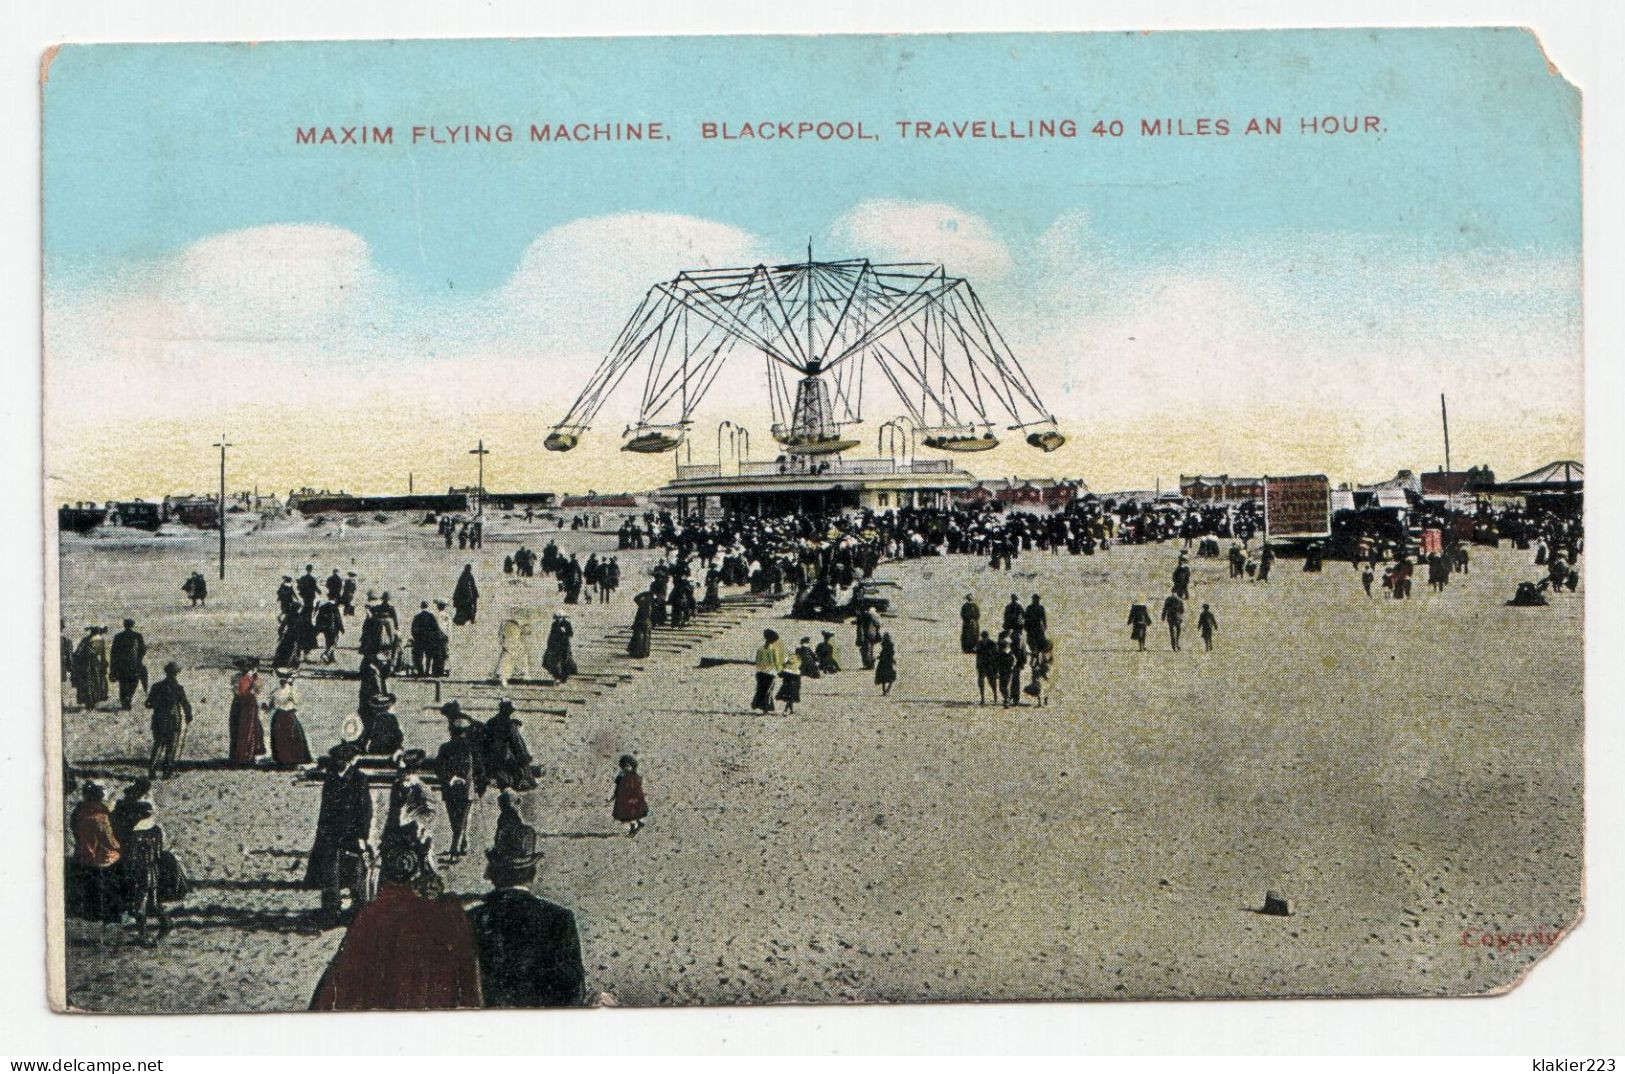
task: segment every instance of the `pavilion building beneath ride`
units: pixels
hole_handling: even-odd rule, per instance
[[[848,459],[838,456],[789,456],[773,461],[741,461],[735,464],[678,464],[675,478],[654,493],[655,500],[684,514],[701,513],[711,518],[735,513],[754,516],[855,509],[944,508],[977,483],[977,478],[945,458],[899,461],[889,458]]]

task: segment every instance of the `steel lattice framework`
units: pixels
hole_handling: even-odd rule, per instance
[[[810,257],[804,263],[684,271],[648,291],[569,410],[546,440],[549,450],[570,450],[588,429],[611,394],[641,368],[642,391],[639,419],[626,430],[624,450],[669,451],[680,443],[693,413],[738,351],[754,351],[764,359],[775,436],[788,451],[825,454],[856,446],[841,430],[863,420],[864,388],[870,366],[877,368],[930,448],[979,451],[996,445],[993,414],[1045,452],[1065,442],[1032,383],[967,280],[947,273],[943,266],[917,263],[877,264],[866,259],[817,262]]]

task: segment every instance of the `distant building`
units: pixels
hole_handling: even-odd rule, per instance
[[[1435,472],[1425,472],[1420,477],[1420,493],[1425,498],[1447,498],[1464,495],[1470,495],[1494,485],[1496,476],[1488,466],[1477,466],[1465,471],[1446,471],[1441,468]]]
[[[951,498],[954,505],[965,506],[994,502],[1010,507],[1029,509],[1058,509],[1088,494],[1088,487],[1080,480],[1044,478],[1023,479],[1012,477],[979,480],[967,489],[953,492]]]
[[[1211,476],[1203,475],[1180,475],[1180,495],[1191,501],[1199,503],[1238,503],[1250,500],[1261,500],[1265,494],[1264,477],[1235,477],[1225,474]]]
[[[813,512],[866,508],[882,512],[898,508],[947,508],[955,496],[972,488],[977,479],[945,458],[901,462],[888,458],[856,459],[789,456],[774,461],[740,461],[737,472],[725,475],[718,464],[679,465],[676,478],[653,493],[656,501],[685,513],[764,515],[799,510]]]
[[[162,520],[201,529],[217,529],[219,525],[219,501],[213,496],[190,494],[165,496],[162,505]]]

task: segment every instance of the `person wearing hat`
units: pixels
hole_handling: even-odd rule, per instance
[[[970,593],[966,595],[960,610],[961,620],[961,631],[960,642],[963,653],[970,654],[975,652],[980,636],[980,608]]]
[[[323,651],[321,658],[323,663],[331,664],[336,662],[336,647],[339,636],[345,632],[343,609],[337,601],[331,598],[325,598],[317,606],[312,621],[313,628],[319,637]]]
[[[414,615],[410,625],[413,673],[420,678],[429,674],[433,657],[439,646],[439,622],[428,601],[420,601],[420,611]]]
[[[1204,649],[1208,652],[1213,651],[1213,637],[1218,628],[1217,618],[1211,610],[1210,605],[1204,603],[1198,621],[1198,629],[1204,643]]]
[[[633,836],[642,828],[644,819],[648,816],[648,808],[638,771],[638,762],[630,754],[619,757],[612,801],[612,815],[615,820],[629,825],[628,835]]]
[[[206,606],[206,601],[208,589],[206,579],[201,572],[194,571],[183,584],[182,588],[190,600],[190,607]]]
[[[435,677],[444,677],[448,675],[449,645],[451,634],[452,618],[448,610],[448,602],[444,600],[435,600],[435,613],[437,628],[437,644],[430,661],[430,674]]]
[[[282,767],[293,767],[312,763],[306,735],[297,714],[300,699],[294,684],[296,672],[288,668],[277,668],[275,672],[278,682],[270,696],[269,703],[272,713],[270,734],[272,759],[275,764]]]
[[[833,645],[833,631],[821,631],[822,640],[815,648],[816,664],[820,672],[824,674],[838,673],[841,669]]]
[[[388,692],[371,696],[364,708],[363,720],[364,730],[360,745],[363,753],[377,755],[391,755],[401,750],[404,744],[404,736],[398,717],[392,710],[397,698]]]
[[[810,637],[804,637],[799,640],[797,647],[792,655],[796,658],[800,675],[804,676],[809,679],[819,679],[821,675],[815,651],[810,642]]]
[[[753,710],[764,712],[774,712],[773,697],[773,687],[779,673],[784,667],[786,655],[777,633],[769,628],[763,631],[763,643],[757,650],[754,663],[755,668],[756,688],[751,704]]]
[[[335,746],[324,760],[323,781],[314,841],[307,858],[304,887],[321,891],[322,919],[330,925],[337,924],[344,890],[348,888],[357,906],[366,900],[368,863],[371,856],[369,842],[372,818],[372,799],[366,775],[355,764],[360,752],[356,744],[347,742]]]
[[[289,575],[283,575],[279,586],[276,595],[280,612],[285,618],[298,608],[298,600],[293,582],[293,577]]]
[[[307,564],[302,575],[297,580],[296,589],[304,610],[307,614],[314,609],[316,598],[320,590],[320,583],[315,574],[313,565]]]
[[[882,696],[888,695],[897,678],[895,645],[889,633],[883,633],[880,642],[880,649],[874,674],[874,682],[882,687]]]
[[[76,899],[79,915],[87,919],[109,923],[119,920],[120,908],[117,886],[118,876],[114,869],[123,854],[113,831],[110,814],[104,800],[105,792],[99,784],[87,780],[82,789],[82,799],[74,808],[69,821],[69,829],[74,839],[74,852],[70,863],[72,882],[69,893]]]
[[[338,601],[346,617],[355,615],[354,601],[358,587],[357,576],[354,571],[346,572]]]
[[[471,921],[455,895],[433,893],[435,885],[423,883],[431,872],[428,860],[428,842],[417,835],[413,824],[393,826],[380,847],[380,880],[376,896],[356,911],[341,943],[319,981],[310,1005],[310,1010],[411,1010],[477,1008],[482,1005],[479,964]]]
[[[556,683],[564,683],[578,671],[572,648],[573,626],[567,616],[555,612],[543,653],[543,667],[553,676]]]
[[[462,714],[459,702],[452,700],[441,706],[441,713],[447,718],[449,739],[438,749],[435,761],[435,770],[442,800],[451,829],[451,839],[448,851],[455,859],[467,853],[467,823],[474,795],[483,790],[483,783],[478,778],[482,764],[480,745],[472,720]]]
[[[1144,597],[1139,597],[1134,601],[1129,612],[1127,622],[1131,629],[1131,640],[1137,643],[1138,651],[1145,651],[1148,632],[1151,622],[1147,603]]]
[[[120,708],[125,711],[131,711],[135,691],[138,685],[143,687],[147,685],[148,673],[144,662],[146,647],[143,635],[135,630],[135,619],[125,618],[123,622],[123,629],[112,638],[110,653],[110,672],[112,679],[118,683]]]
[[[233,662],[237,672],[233,680],[233,699],[229,722],[229,761],[233,766],[252,767],[266,751],[264,731],[260,718],[259,690],[261,685],[255,658],[243,657]]]
[[[151,729],[153,744],[149,760],[148,779],[172,778],[175,763],[181,751],[186,729],[193,719],[193,708],[179,679],[180,665],[170,660],[164,667],[164,678],[152,685],[147,693],[145,703],[151,714]]]
[[[1168,625],[1171,647],[1172,651],[1180,651],[1180,642],[1182,633],[1185,610],[1184,603],[1176,592],[1170,592],[1164,603],[1161,613],[1161,619]]]
[[[73,659],[73,678],[78,704],[87,712],[109,699],[109,654],[103,626],[89,626],[76,648]]]
[[[511,700],[504,698],[499,701],[497,714],[485,723],[481,737],[484,749],[484,771],[491,784],[501,789],[530,790],[537,786],[532,767],[532,755],[522,733],[522,723]]]
[[[494,887],[469,913],[477,952],[484,1006],[496,1008],[527,1008],[577,1006],[585,1001],[585,975],[576,920],[571,910],[534,895],[531,890],[542,855],[537,848],[537,835],[533,827],[519,821],[500,827],[487,856],[486,877]]]

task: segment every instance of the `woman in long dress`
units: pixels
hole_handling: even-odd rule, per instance
[[[543,665],[558,683],[566,682],[578,669],[573,657],[572,645],[573,627],[569,620],[561,613],[555,613],[544,650]]]
[[[234,684],[234,693],[230,721],[230,742],[229,759],[233,766],[252,767],[266,751],[264,732],[259,713],[259,699],[260,679],[256,669],[257,661],[247,658],[236,661],[238,672]]]
[[[780,686],[776,695],[777,700],[783,703],[785,714],[793,714],[795,705],[800,701],[802,678],[802,661],[800,656],[801,648],[787,655],[779,672]]]
[[[647,658],[650,654],[653,628],[651,607],[653,598],[648,591],[637,593],[633,598],[636,608],[627,651],[629,656],[635,658]]]
[[[299,698],[294,686],[295,673],[290,669],[277,669],[278,684],[270,696],[271,720],[271,752],[274,763],[279,766],[291,767],[309,764],[312,760],[306,736],[297,714]]]

